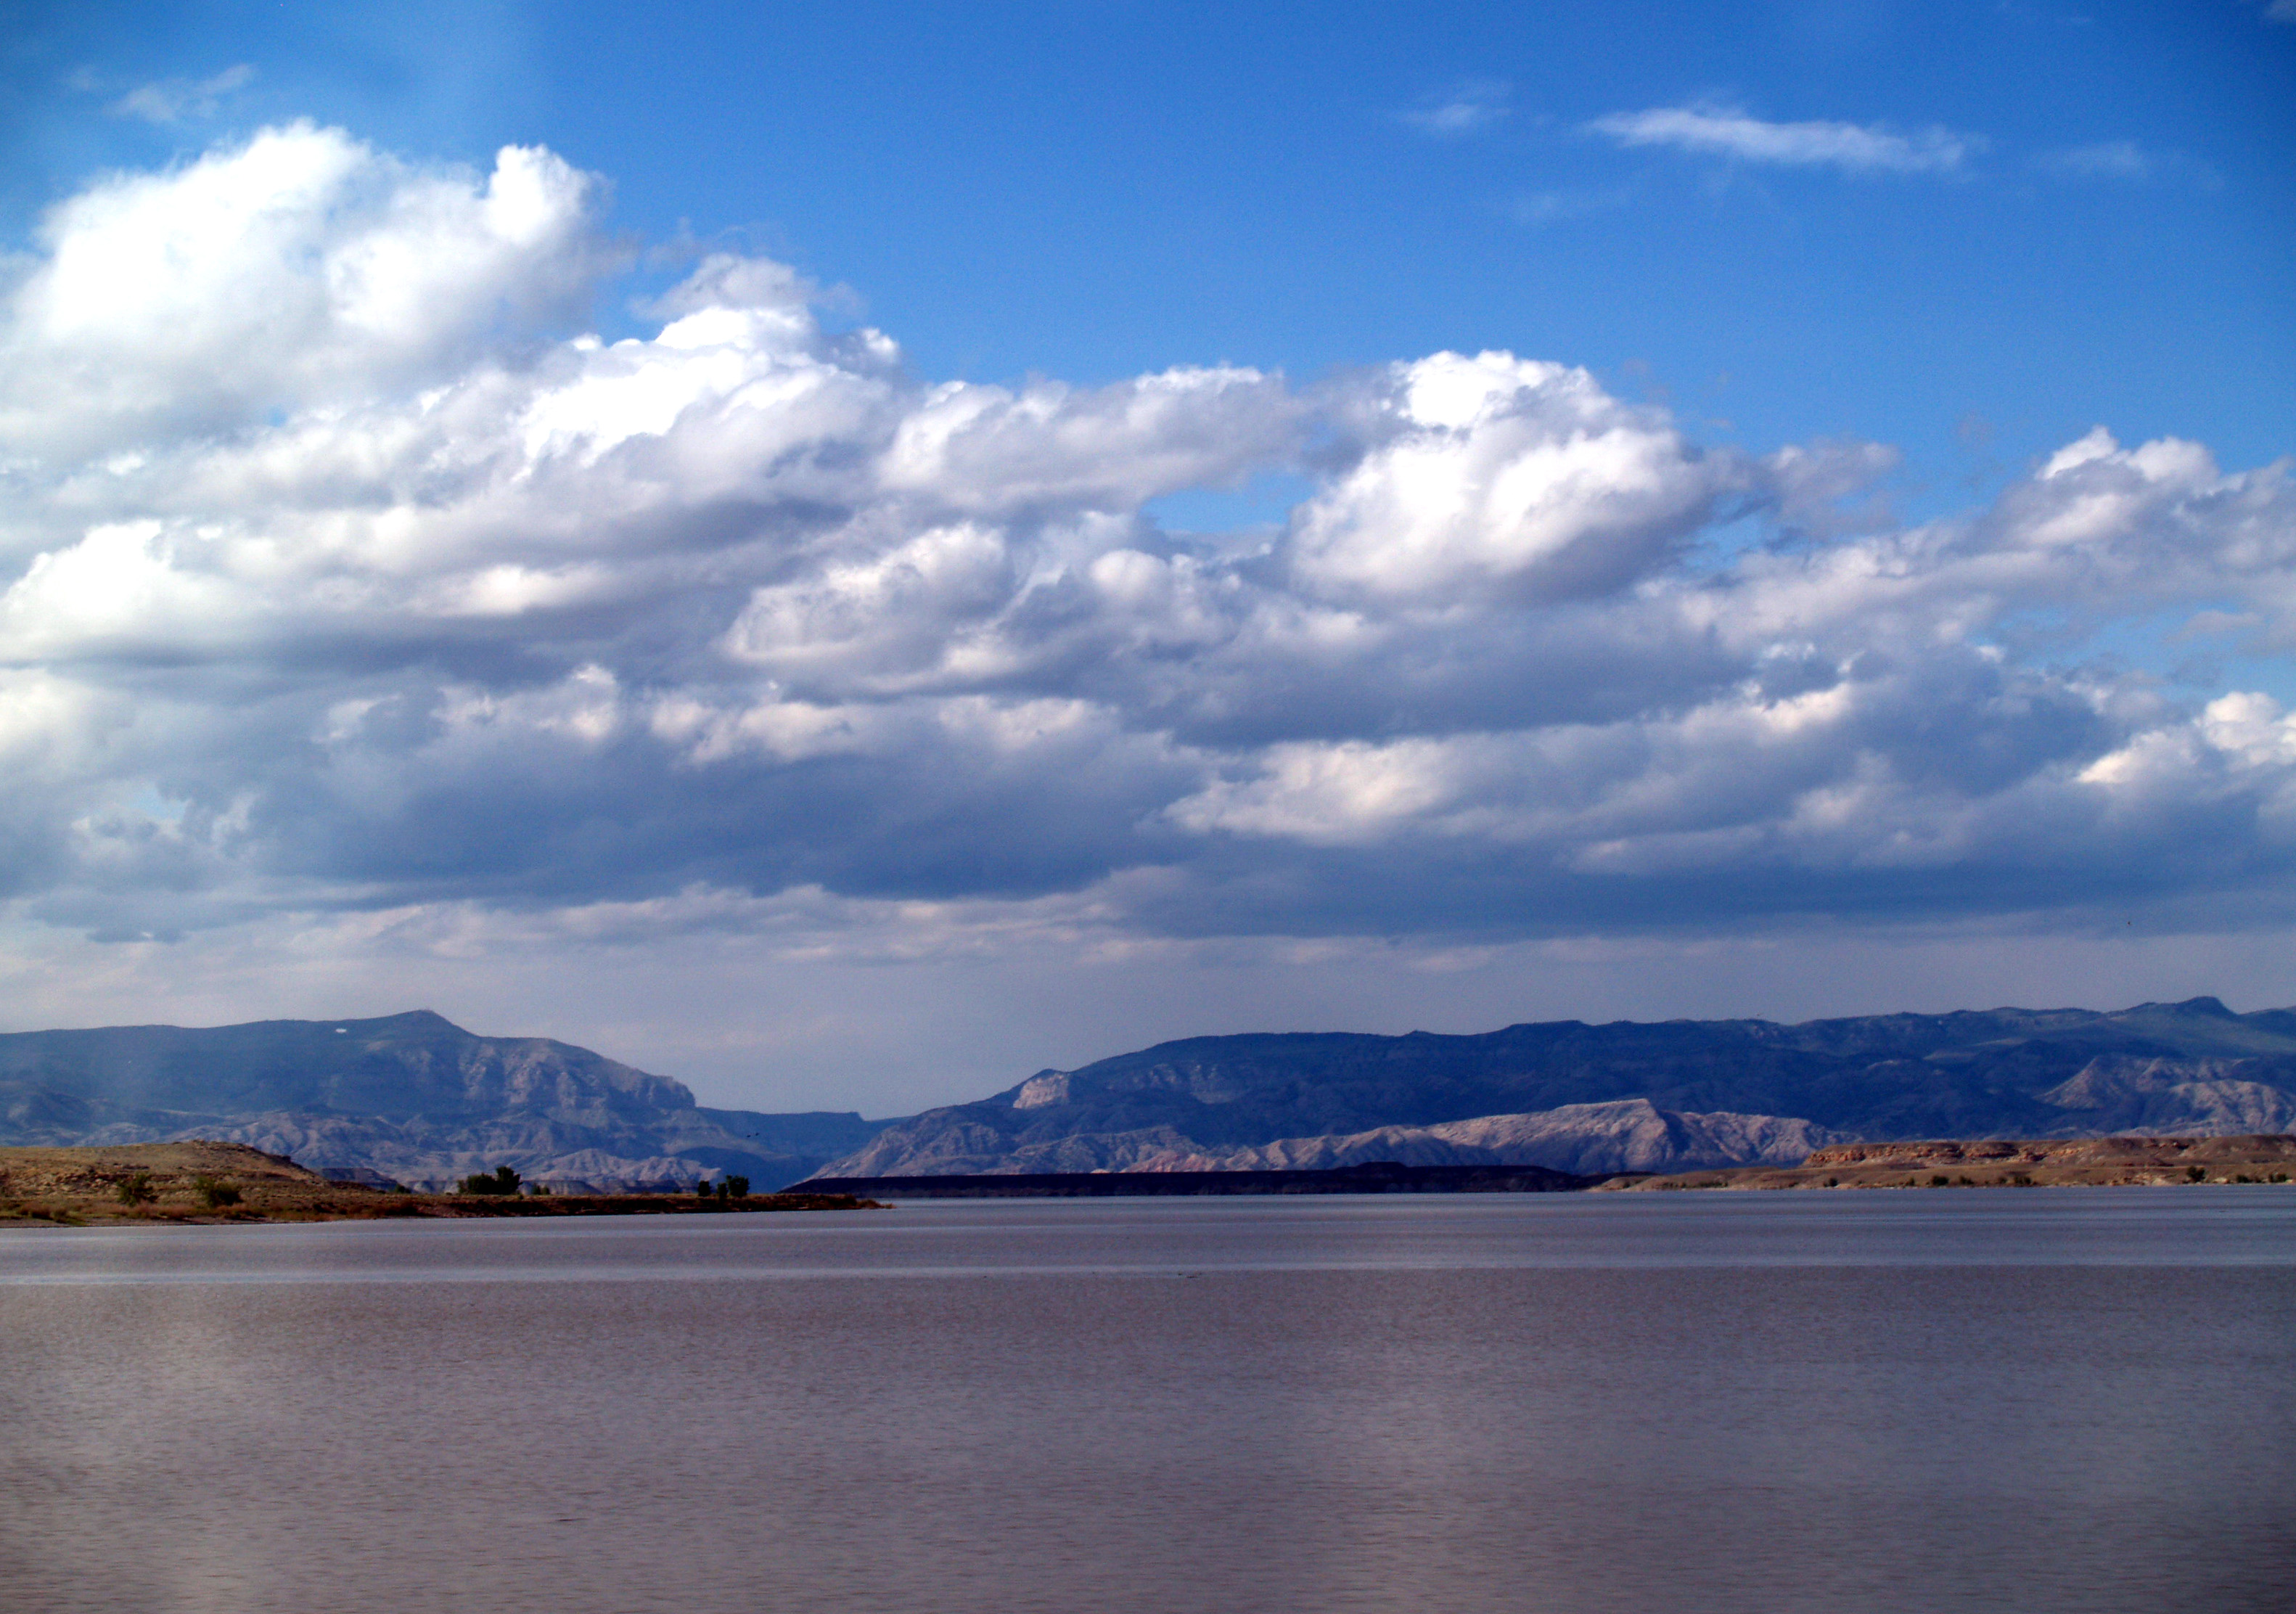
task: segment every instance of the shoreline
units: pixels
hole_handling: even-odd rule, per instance
[[[1816,1151],[1798,1167],[1751,1167],[1652,1175],[1601,1184],[1598,1192],[1900,1190],[1972,1187],[2285,1185],[2296,1176],[2296,1135],[2260,1134],[2219,1137],[2128,1136],[2065,1140],[1943,1140],[1838,1144]]]
[[[494,1200],[489,1196],[400,1194],[373,1190],[374,1199],[282,1205],[245,1204],[218,1208],[178,1205],[128,1206],[79,1200],[0,1199],[0,1226],[109,1227],[250,1225],[387,1220],[545,1219],[596,1217],[731,1215],[892,1208],[880,1201],[842,1194],[754,1194],[740,1200],[709,1201],[664,1195],[524,1196]]]
[[[2065,1140],[1948,1140],[1841,1144],[1816,1151],[1797,1167],[1751,1166],[1678,1172],[1578,1175],[1532,1166],[1411,1166],[1381,1161],[1333,1168],[1232,1172],[964,1175],[812,1179],[777,1192],[736,1198],[675,1193],[430,1193],[332,1181],[287,1159],[240,1144],[204,1142],[71,1148],[0,1148],[0,1226],[152,1226],[398,1219],[480,1219],[763,1214],[888,1208],[887,1200],[978,1200],[1330,1195],[1827,1191],[2076,1186],[2290,1186],[2296,1176],[2296,1135],[2251,1135],[2228,1137],[2122,1137]]]
[[[549,1218],[609,1216],[764,1214],[883,1208],[877,1201],[849,1194],[804,1191],[723,1198],[670,1194],[435,1194],[332,1181],[291,1160],[241,1144],[189,1141],[171,1143],[62,1148],[0,1147],[0,1226],[165,1226],[396,1219]]]

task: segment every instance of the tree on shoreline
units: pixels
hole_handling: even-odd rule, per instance
[[[522,1179],[514,1168],[506,1164],[497,1167],[492,1174],[474,1174],[462,1179],[457,1187],[457,1192],[481,1195],[514,1195],[519,1192]]]

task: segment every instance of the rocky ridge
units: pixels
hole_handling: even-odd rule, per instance
[[[762,1189],[792,1183],[874,1135],[879,1125],[833,1111],[782,1115],[701,1107],[683,1084],[552,1039],[480,1037],[427,1011],[364,1020],[263,1022],[210,1028],[140,1027],[0,1035],[0,1144],[62,1146],[116,1145],[198,1138],[243,1143],[346,1181],[440,1190],[463,1176],[508,1163],[528,1178],[571,1193],[690,1187],[698,1179],[742,1174]]]
[[[1660,1110],[1643,1098],[1564,1107],[1545,1112],[1484,1117],[1423,1127],[1389,1127],[1341,1136],[1300,1138],[1216,1152],[1163,1150],[1145,1155],[1122,1169],[1139,1172],[1326,1168],[1383,1161],[1412,1166],[1529,1164],[1583,1176],[1752,1163],[1795,1164],[1839,1135],[1798,1118],[1726,1113],[1691,1114]]]
[[[1761,1020],[1527,1024],[1479,1036],[1257,1035],[1185,1039],[1065,1071],[1048,1069],[986,1100],[934,1110],[893,1125],[822,1172],[839,1176],[1318,1168],[1385,1159],[1413,1165],[1518,1164],[1587,1174],[1793,1164],[1814,1150],[1852,1140],[2001,1136],[2074,1138],[2130,1131],[2203,1136],[2296,1130],[2296,1010],[2238,1014],[2209,997],[2113,1011],[2003,1009],[1931,1016],[1900,1014],[1783,1025]]]

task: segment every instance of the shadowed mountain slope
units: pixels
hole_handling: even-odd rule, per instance
[[[691,1182],[706,1174],[742,1173],[763,1187],[779,1186],[865,1143],[880,1126],[847,1113],[773,1114],[702,1108],[683,1084],[551,1039],[479,1037],[427,1010],[359,1021],[266,1021],[201,1029],[154,1026],[0,1034],[0,1143],[62,1145],[153,1142],[195,1136],[250,1143],[317,1169],[433,1185],[508,1162],[530,1179],[603,1186]]]
[[[1584,1171],[1613,1158],[1649,1169],[1761,1161],[1808,1140],[2079,1136],[2129,1127],[2215,1135],[2296,1127],[2296,1011],[2238,1014],[2208,997],[2112,1012],[2004,1009],[1931,1016],[1899,1014],[1782,1025],[1760,1020],[1525,1024],[1477,1036],[1247,1035],[1175,1041],[1067,1071],[1047,1070],[984,1101],[937,1110],[893,1125],[824,1173],[849,1176],[997,1172],[1242,1168],[1279,1160],[1343,1164],[1378,1155],[1418,1163],[1496,1160]]]

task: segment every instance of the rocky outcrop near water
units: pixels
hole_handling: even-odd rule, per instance
[[[1884,1015],[1784,1025],[1762,1020],[1524,1024],[1479,1036],[1255,1035],[1185,1039],[1068,1070],[1046,1070],[987,1100],[931,1110],[890,1127],[824,1171],[840,1176],[1322,1168],[1383,1159],[1412,1165],[1522,1164],[1572,1172],[1653,1172],[1793,1164],[1813,1151],[1841,1141],[1991,1137],[2078,1138],[2133,1129],[2200,1136],[2284,1131],[2296,1120],[2296,1010],[2236,1014],[2214,997],[2113,1011],[2004,1009],[1938,1015]]]
[[[377,1020],[266,1022],[209,1028],[138,1027],[0,1035],[0,1145],[113,1145],[204,1138],[247,1144],[343,1181],[440,1190],[463,1176],[508,1164],[527,1178],[575,1193],[690,1187],[698,1180],[741,1174],[763,1190],[795,1181],[867,1142],[882,1125],[837,1112],[774,1114],[701,1107],[684,1084],[552,1039],[480,1037],[426,1010]]]

